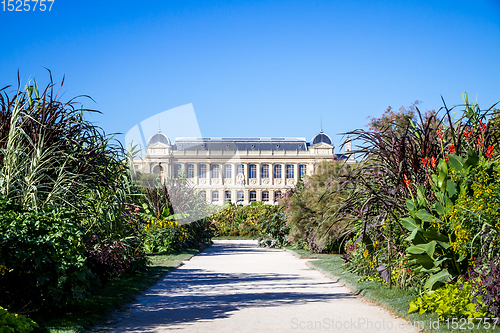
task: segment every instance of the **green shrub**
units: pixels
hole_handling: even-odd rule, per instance
[[[83,231],[78,227],[73,214],[61,209],[51,209],[47,208],[38,212],[26,212],[4,200],[0,200],[0,268],[0,305],[7,306],[12,310],[35,311],[44,308],[62,307],[76,299],[80,299],[85,296],[93,276],[87,267],[84,255],[85,248],[82,241]]]
[[[260,231],[260,235],[258,238],[258,243],[259,247],[281,248],[289,243],[288,239],[290,230],[290,228],[287,224],[284,212],[280,211],[278,207],[274,206],[270,210],[271,216],[266,219],[262,219],[259,227]]]
[[[38,326],[34,321],[22,315],[10,313],[7,310],[0,306],[0,333],[8,333],[13,332],[20,333],[31,332],[34,328]]]
[[[476,305],[472,300],[473,294],[471,285],[468,281],[462,280],[454,284],[447,284],[443,287],[439,289],[425,291],[422,296],[416,298],[410,303],[409,312],[419,311],[420,315],[426,312],[436,312],[441,320],[454,318],[458,319],[463,318],[485,318],[485,312],[481,310],[476,310]]]

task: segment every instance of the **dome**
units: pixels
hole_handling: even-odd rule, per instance
[[[321,130],[320,129],[320,133],[315,136],[312,140],[312,145],[315,145],[321,143],[325,143],[331,145],[332,145],[332,141],[330,137]]]
[[[155,143],[162,143],[168,145],[170,145],[170,142],[167,136],[166,135],[162,133],[161,129],[159,129],[157,133],[150,138],[148,142],[148,146]]]

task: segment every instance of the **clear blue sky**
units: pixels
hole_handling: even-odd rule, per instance
[[[365,126],[368,116],[378,116],[389,106],[396,108],[420,99],[422,110],[442,107],[441,94],[449,104],[461,103],[464,90],[484,108],[500,100],[500,0],[456,1],[210,1],[197,2],[177,1],[83,1],[55,0],[50,12],[16,12],[0,11],[0,86],[16,85],[18,69],[23,83],[32,78],[45,85],[49,77],[44,67],[51,69],[56,83],[66,76],[63,100],[82,94],[90,95],[96,102],[86,101],[84,106],[104,112],[89,118],[109,132],[126,132],[140,121],[162,111],[189,103],[193,105],[203,136],[232,137],[311,137],[318,132],[322,115],[324,131],[333,136],[336,146],[340,144],[340,133]]]

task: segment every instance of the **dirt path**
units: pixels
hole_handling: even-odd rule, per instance
[[[135,301],[127,311],[116,314],[105,327],[100,327],[98,331],[107,332],[302,332],[419,332],[387,311],[351,294],[347,289],[318,272],[307,267],[304,259],[299,259],[284,251],[258,248],[255,241],[229,240],[225,241],[219,240],[204,252],[196,256],[179,268],[169,274]]]

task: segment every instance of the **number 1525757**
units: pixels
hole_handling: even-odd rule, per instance
[[[0,2],[3,11],[14,11],[18,12],[29,11],[47,11],[45,10],[51,11],[52,6],[55,0],[3,0]]]

